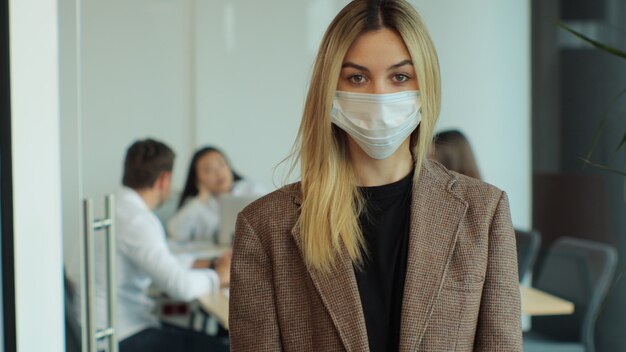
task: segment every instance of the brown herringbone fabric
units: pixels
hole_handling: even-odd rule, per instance
[[[506,194],[492,186],[446,170],[437,163],[426,161],[419,179],[413,186],[409,248],[400,337],[400,351],[522,351],[520,308],[515,242]],[[270,194],[247,207],[238,217],[231,275],[230,306],[230,326],[231,348],[235,351],[368,351],[367,335],[353,268],[345,253],[339,255],[337,268],[329,276],[306,268],[301,254],[299,232],[296,223],[300,201],[299,184],[293,184]]]

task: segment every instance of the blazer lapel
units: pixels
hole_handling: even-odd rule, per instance
[[[307,270],[323,302],[327,309],[347,351],[369,351],[368,337],[355,275],[351,260],[350,260],[345,248],[337,258],[336,268],[332,272],[325,274],[310,268]],[[299,228],[297,224],[292,230],[292,234],[299,249],[302,254],[302,245]],[[294,193],[296,205],[301,203],[299,192]]]
[[[449,189],[456,180],[452,179],[447,185],[438,177],[434,177],[433,173],[439,170],[430,170],[430,166],[427,161],[421,171],[419,179],[413,183],[409,245],[401,321],[400,346],[400,351],[416,351],[422,339],[435,304],[438,298],[447,270],[449,262],[455,247],[460,223],[464,216],[467,209],[467,203],[457,198],[450,193]]]

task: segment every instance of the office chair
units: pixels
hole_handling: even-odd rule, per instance
[[[516,229],[515,232],[517,249],[518,265],[519,281],[521,282],[532,269],[536,258],[540,248],[541,238],[539,232],[535,230],[527,231]]]
[[[614,247],[593,241],[562,237],[554,243],[548,252],[541,271],[538,276],[534,286],[539,289],[570,301],[574,303],[575,311],[572,315],[550,316],[540,316],[532,318],[532,330],[524,336],[524,351],[551,352],[564,351],[575,351],[594,352],[594,337],[595,323],[608,289],[612,281],[617,261],[617,253]]]

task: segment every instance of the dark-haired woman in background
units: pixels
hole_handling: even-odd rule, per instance
[[[481,179],[479,169],[470,144],[464,134],[457,130],[447,130],[437,133],[434,139],[434,143],[431,149],[431,158],[439,162],[448,169],[477,179]]]
[[[265,193],[262,187],[244,179],[233,170],[224,153],[216,147],[208,146],[200,149],[193,155],[182,195],[178,207],[178,211],[168,222],[168,232],[173,239],[180,240],[195,240],[202,239],[213,240],[219,225],[219,203],[217,199],[223,194],[228,194],[236,196],[261,195]]]

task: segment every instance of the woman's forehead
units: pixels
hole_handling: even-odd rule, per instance
[[[345,56],[343,61],[370,68],[377,67],[384,67],[385,69],[402,61],[410,60],[410,54],[403,40],[397,32],[386,28],[380,30],[367,32],[359,36],[350,47]]]

